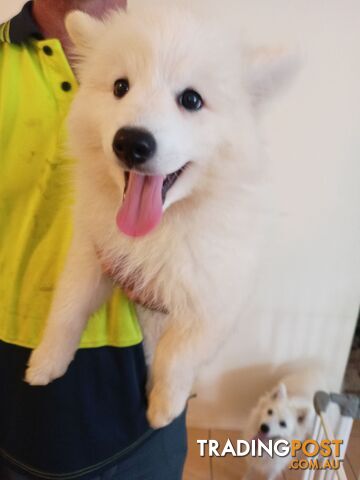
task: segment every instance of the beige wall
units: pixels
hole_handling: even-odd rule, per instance
[[[249,312],[241,319],[238,330],[211,365],[204,370],[197,388],[198,397],[190,403],[190,423],[208,426],[241,426],[249,407],[272,380],[272,367],[290,361],[298,362],[305,357],[319,357],[330,368],[329,379],[334,389],[339,387],[350,347],[360,296],[360,134],[360,30],[358,26],[360,7],[358,0],[299,0],[293,3],[286,0],[237,0],[239,27],[244,27],[252,38],[270,43],[268,39],[281,38],[300,47],[304,57],[304,68],[293,86],[268,109],[263,122],[269,160],[269,205],[276,225],[275,234],[268,239],[267,260],[258,279],[257,293]],[[0,4],[0,19],[4,19],[23,2],[2,0]]]
[[[1,0],[0,7],[0,22],[6,20],[18,12],[21,8],[25,2],[24,0]]]
[[[329,368],[328,381],[334,390],[340,386],[354,331],[360,298],[360,96],[359,92],[360,78],[360,3],[356,0],[330,0],[326,1],[300,0],[291,3],[286,0],[237,0],[239,24],[257,41],[282,38],[299,48],[304,58],[302,72],[287,93],[277,99],[264,117],[263,124],[269,160],[269,208],[273,211],[276,227],[274,235],[268,239],[268,259],[259,276],[256,296],[249,311],[240,321],[237,334],[232,337],[217,359],[205,370],[199,383],[197,400],[192,401],[190,409],[190,424],[241,427],[250,407],[272,378],[272,367],[287,362],[299,363],[304,358],[316,358]]]

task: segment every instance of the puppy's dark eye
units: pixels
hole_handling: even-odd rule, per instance
[[[284,421],[280,421],[279,424],[282,428],[286,428],[287,426],[286,422]]]
[[[126,79],[119,79],[115,81],[114,86],[113,92],[116,97],[121,98],[125,96],[128,92],[130,88],[129,83],[130,82]]]
[[[271,415],[269,416],[273,415],[273,410],[271,409],[269,409],[267,413],[269,414],[267,415]]]
[[[189,111],[196,111],[200,110],[203,106],[204,103],[202,98],[200,94],[194,90],[190,89],[186,89],[184,92],[179,95],[178,100],[179,105],[180,105],[184,108]]]

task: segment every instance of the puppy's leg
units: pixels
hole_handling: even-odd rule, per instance
[[[190,317],[168,321],[170,325],[162,336],[156,349],[151,375],[151,383],[152,387],[149,398],[148,419],[153,428],[160,428],[167,425],[182,412],[190,395],[196,372],[199,367],[215,354],[219,346],[226,337],[225,331],[214,324],[210,325]]]
[[[144,339],[144,351],[146,363],[149,368],[153,363],[156,346],[158,342],[166,327],[167,321],[167,315],[163,313],[151,310],[148,309],[139,305],[136,305],[136,310],[141,327]]]
[[[25,379],[30,385],[45,385],[64,374],[73,358],[77,348],[88,319],[91,314],[102,305],[111,291],[111,282],[103,274],[93,246],[86,239],[74,238],[65,266],[58,285],[41,343],[31,354]]]
[[[136,308],[144,339],[144,351],[146,364],[149,370],[151,369],[151,365],[153,364],[156,347],[161,336],[165,329],[167,315],[163,313],[150,310],[137,305]],[[148,396],[152,388],[152,376],[148,375],[146,387],[146,391]]]

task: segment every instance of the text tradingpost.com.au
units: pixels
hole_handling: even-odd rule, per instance
[[[292,460],[289,466],[290,469],[299,470],[310,468],[318,470],[324,469],[339,470],[341,461],[340,456],[340,450],[344,440],[331,440],[325,439],[320,442],[310,439],[304,441],[296,440],[289,441],[282,439],[269,440],[265,443],[259,439],[248,441],[239,439],[235,441],[228,440],[222,445],[216,440],[208,439],[201,439],[196,441],[199,446],[199,452],[201,457],[224,457],[228,455],[235,457],[262,457],[266,455],[272,458],[276,457],[285,457],[290,456],[289,461]],[[304,458],[299,460],[297,457],[300,453]]]

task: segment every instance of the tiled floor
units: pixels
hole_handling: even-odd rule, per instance
[[[200,457],[199,452],[199,446],[196,442],[200,439],[214,439],[219,441],[223,445],[228,438],[233,439],[241,439],[241,433],[236,431],[231,432],[216,430],[188,429],[188,436],[189,452],[184,473],[183,480],[238,480],[242,479],[246,469],[246,463],[244,459],[229,456],[225,457]],[[354,424],[354,425],[346,456],[345,467],[347,478],[349,480],[360,480],[360,420]],[[301,477],[298,472],[292,472],[288,471],[278,480],[299,480]]]

